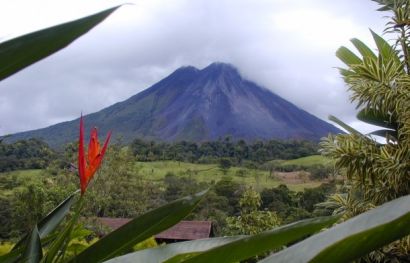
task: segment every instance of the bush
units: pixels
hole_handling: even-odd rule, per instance
[[[243,169],[239,169],[235,172],[235,176],[242,177],[244,177],[246,175],[247,171],[248,170]]]
[[[312,165],[314,166],[310,166],[307,170],[310,174],[309,178],[312,180],[322,180],[327,178],[333,173],[333,169],[331,166],[317,165]]]

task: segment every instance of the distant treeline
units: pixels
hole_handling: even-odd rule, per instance
[[[248,142],[243,140],[233,141],[229,136],[221,140],[198,143],[183,141],[174,143],[170,143],[150,141],[145,141],[140,139],[136,139],[129,145],[132,152],[139,161],[172,160],[189,162],[210,163],[215,163],[221,158],[229,158],[237,164],[242,164],[243,161],[250,161],[260,163],[275,159],[281,159],[285,160],[298,158],[315,154],[317,154],[318,148],[318,144],[310,141],[295,140],[283,141],[276,140]]]
[[[0,172],[10,171],[14,170],[23,169],[36,169],[43,168],[47,167],[49,163],[53,158],[55,154],[51,148],[44,142],[40,140],[36,139],[29,139],[27,140],[21,140],[14,143],[8,144],[0,142]]]
[[[198,163],[218,163],[221,158],[229,158],[233,164],[246,164],[246,162],[257,163],[263,163],[269,160],[277,159],[281,159],[285,160],[298,158],[310,155],[317,154],[318,144],[308,141],[281,141],[277,140],[263,141],[257,141],[250,143],[243,140],[233,141],[229,136],[221,140],[198,143],[184,141],[171,143],[150,141],[146,141],[139,139],[135,139],[129,146],[131,153],[135,156],[138,161],[148,161],[171,160]],[[54,152],[46,143],[38,139],[28,139],[10,143],[0,142],[0,172],[11,171],[21,169],[31,169],[46,168],[50,162],[62,158],[66,155],[71,155],[75,154],[77,147],[75,142],[66,145],[64,154]]]

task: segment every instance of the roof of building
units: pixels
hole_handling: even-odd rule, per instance
[[[186,240],[194,240],[198,239],[209,238],[211,233],[212,222],[208,221],[182,221],[177,224],[155,236],[155,238],[160,239]]]
[[[211,234],[212,228],[212,221],[180,221],[179,223],[164,231],[160,233],[155,236],[156,239],[161,239],[184,240],[193,240],[205,238],[209,238]],[[107,226],[113,230],[114,230],[129,222],[132,219],[124,218],[109,218],[103,217],[98,219],[102,224]]]

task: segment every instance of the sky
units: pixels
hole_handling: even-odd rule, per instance
[[[336,50],[343,45],[351,48],[350,39],[355,36],[374,48],[369,29],[381,34],[385,23],[384,14],[376,11],[378,6],[370,0],[347,0],[341,1],[321,0],[134,0],[127,3],[95,28],[66,48],[47,58],[0,82],[0,135],[41,128],[64,121],[78,118],[81,113],[86,114],[98,111],[117,102],[122,101],[154,84],[181,66],[191,65],[201,69],[215,61],[230,63],[236,67],[244,77],[270,90],[301,108],[324,120],[331,113],[363,132],[368,132],[373,129],[355,120],[355,105],[350,103],[347,89],[336,68],[344,66],[335,56]],[[29,32],[72,20],[124,3],[124,1],[85,0],[7,0],[0,5],[0,42]]]

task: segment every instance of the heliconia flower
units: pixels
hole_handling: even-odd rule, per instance
[[[100,151],[100,145],[98,139],[97,129],[94,127],[91,132],[87,155],[85,155],[84,150],[84,129],[83,118],[81,115],[80,122],[79,149],[78,150],[78,168],[80,180],[81,194],[82,195],[84,194],[88,185],[90,181],[101,164],[104,155],[106,150],[111,136],[111,131],[107,136],[106,140],[102,149]]]

